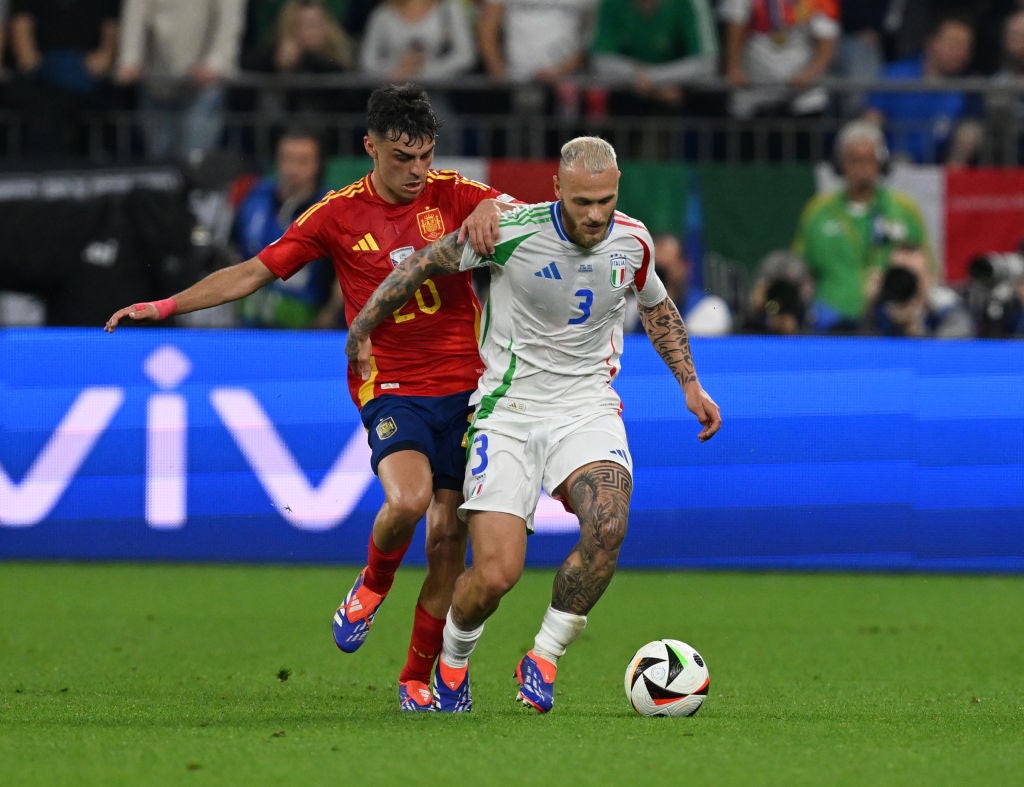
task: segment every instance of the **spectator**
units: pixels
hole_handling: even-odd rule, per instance
[[[543,3],[532,0],[481,0],[476,28],[477,40],[484,70],[493,80],[514,85],[514,89],[472,95],[473,110],[478,113],[510,116],[504,133],[512,137],[519,130],[513,128],[515,118],[531,118],[542,114],[549,115],[556,111],[562,119],[573,120],[579,115],[581,88],[571,77],[581,71],[587,59],[592,36],[597,0],[553,0]],[[560,139],[549,131],[545,136],[545,146],[550,154],[560,147]],[[587,95],[598,95],[599,101],[606,96],[588,87]]]
[[[474,66],[475,54],[471,28],[464,5],[458,0],[387,0],[371,12],[361,47],[359,61],[361,70],[368,75],[391,81],[446,79],[468,72]]]
[[[731,97],[731,112],[735,117],[746,118],[761,114],[810,115],[821,113],[829,100],[825,88],[817,84],[827,71],[833,56],[839,32],[839,12],[837,0],[720,0],[720,15],[726,24],[725,78],[735,89]]]
[[[117,0],[96,0],[71,4],[57,0],[14,0],[11,4],[10,37],[13,60],[18,78],[14,90],[14,102],[22,107],[27,124],[26,137],[30,153],[43,156],[67,156],[85,154],[81,136],[81,122],[85,113],[107,108],[111,105],[111,96],[104,83],[109,77],[117,51],[119,10]]]
[[[1002,47],[1002,66],[994,75],[997,82],[1002,83],[1009,83],[1024,84],[1024,9],[1011,13],[1005,20],[1003,28]]]
[[[1002,67],[993,77],[993,83],[1001,89],[987,94],[986,101],[990,136],[997,160],[1020,162],[1024,156],[1024,140],[1020,133],[1024,119],[1024,101],[1021,97],[1021,92],[1024,87],[1024,9],[1009,15],[1004,22],[1002,44]]]
[[[950,288],[935,282],[929,263],[929,254],[921,246],[901,245],[893,248],[888,261],[888,266],[878,281],[877,292],[872,293],[870,321],[873,331],[888,336],[948,338],[967,338],[973,335],[972,318],[959,296]]]
[[[261,180],[249,192],[240,204],[234,225],[233,240],[242,259],[249,259],[282,236],[290,223],[325,194],[322,183],[323,165],[321,143],[318,135],[308,130],[293,127],[282,135],[276,146],[275,175]],[[317,260],[302,269],[289,279],[277,279],[239,302],[241,323],[250,327],[290,328],[336,327],[343,307],[340,289],[333,285],[333,269],[326,260]]]
[[[732,329],[732,315],[728,304],[717,295],[692,287],[692,266],[685,254],[680,239],[671,233],[659,233],[653,237],[655,266],[658,274],[665,286],[669,296],[676,305],[685,322],[688,333],[693,336],[717,336],[729,334]],[[628,301],[627,331],[643,331],[634,301],[631,297]]]
[[[815,301],[811,327],[818,332],[858,330],[860,326],[873,280],[885,265],[894,246],[909,243],[928,248],[925,228],[920,210],[910,197],[885,185],[881,178],[888,163],[888,154],[881,131],[870,121],[856,120],[843,127],[836,141],[835,158],[837,170],[844,180],[843,188],[813,197],[802,211],[792,250],[806,262],[815,281]],[[934,279],[939,281],[937,266],[929,251]]]
[[[782,335],[794,335],[806,332],[812,309],[814,282],[803,260],[788,250],[776,250],[765,256],[758,265],[756,276],[749,297],[749,312],[744,329],[752,332]]]
[[[893,33],[900,28],[905,8],[905,0],[857,0],[857,2],[844,2],[840,4],[841,33],[833,65],[836,76],[857,81],[868,82],[877,81],[882,72]],[[843,93],[841,104],[845,114],[851,115],[860,112],[864,94],[858,92]]]
[[[974,29],[975,33],[974,55],[971,68],[972,73],[991,75],[998,71],[1001,65],[1003,35],[1007,18],[1018,11],[1024,10],[1024,2],[1020,0],[974,0],[970,3],[964,2],[951,10],[968,10],[975,21]]]
[[[262,46],[245,55],[243,67],[248,70],[286,74],[327,74],[351,70],[355,64],[355,45],[324,0],[288,0],[282,6],[272,35]],[[283,118],[288,113],[322,113],[334,111],[340,102],[348,99],[347,93],[343,99],[338,88],[327,89],[302,87],[279,91],[261,90],[256,93],[256,105],[263,116]],[[239,92],[235,91],[236,100],[240,98]]]
[[[327,73],[348,70],[354,66],[354,44],[323,0],[288,0],[282,5],[271,39],[244,60],[247,69],[285,73]]]
[[[282,9],[291,0],[259,0],[259,2],[248,2],[245,14],[245,32],[243,38],[244,61],[248,54],[263,48],[267,42],[275,37]],[[334,19],[344,20],[354,0],[323,0],[326,10]]]
[[[477,23],[477,40],[483,65],[489,76],[500,81],[525,82],[535,79],[552,85],[580,71],[586,59],[592,33],[596,0],[549,0],[543,4],[532,0],[483,0]]]
[[[969,164],[977,153],[981,136],[980,125],[973,119],[978,113],[977,102],[961,91],[880,92],[868,97],[866,116],[886,127],[894,156],[905,158],[918,163],[943,163],[956,166]],[[891,64],[883,71],[883,79],[928,81],[954,78],[965,74],[971,60],[974,34],[970,22],[962,15],[941,16],[929,32],[923,55]]]
[[[190,158],[218,147],[223,127],[224,88],[221,80],[237,68],[244,18],[245,0],[192,0],[186,14],[176,0],[124,0],[122,19],[123,24],[118,80],[126,84],[141,82],[139,100],[147,152],[151,158]]]
[[[648,112],[672,112],[683,104],[685,82],[713,76],[717,67],[718,45],[713,15],[708,0],[602,0],[598,12],[596,32],[592,50],[594,72],[601,78],[630,88],[632,100],[613,108],[613,114],[640,114]]]
[[[446,80],[467,72],[473,67],[476,58],[472,30],[464,4],[459,0],[386,0],[371,11],[361,46],[359,58],[360,69],[366,74],[384,80],[399,82],[412,79],[419,81]],[[436,89],[431,91],[433,102],[439,113],[445,116],[450,133],[436,137],[436,152],[451,155],[458,152],[459,124],[450,91]]]

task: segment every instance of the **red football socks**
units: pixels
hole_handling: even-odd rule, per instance
[[[414,623],[407,660],[399,678],[400,682],[415,680],[429,684],[434,662],[442,646],[442,636],[445,623],[445,619],[434,618],[417,603],[415,611]]]
[[[387,594],[393,585],[395,574],[409,546],[409,543],[389,553],[382,552],[376,545],[371,535],[368,552],[368,561],[363,581],[366,588],[381,595]]]

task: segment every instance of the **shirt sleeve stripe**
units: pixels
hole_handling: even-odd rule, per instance
[[[639,235],[632,235],[640,244],[643,250],[643,259],[640,267],[634,277],[635,286],[638,291],[643,290],[646,284],[649,269],[649,265],[652,257],[650,248],[644,240]]]

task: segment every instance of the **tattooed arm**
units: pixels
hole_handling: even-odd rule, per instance
[[[639,315],[644,328],[653,346],[668,366],[684,391],[687,408],[697,417],[703,428],[698,437],[702,442],[708,440],[720,429],[722,421],[718,406],[704,390],[698,379],[690,348],[687,332],[683,320],[671,298],[667,297],[655,306],[638,305]]]
[[[345,351],[350,364],[364,380],[369,378],[372,347],[369,337],[374,329],[397,309],[402,307],[429,276],[458,273],[462,253],[467,241],[459,242],[457,233],[451,233],[412,255],[398,265],[381,283],[350,324]]]

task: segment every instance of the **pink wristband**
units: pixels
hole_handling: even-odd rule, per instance
[[[153,302],[153,304],[157,310],[158,314],[158,319],[162,320],[173,315],[177,312],[177,305],[176,300],[172,297]]]
[[[173,315],[177,312],[177,304],[175,298],[171,297],[159,301],[139,303],[133,304],[132,311],[137,312],[143,310],[148,305],[153,305],[157,311],[157,319],[162,320]]]

